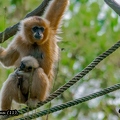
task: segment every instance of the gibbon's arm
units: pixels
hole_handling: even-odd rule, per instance
[[[19,54],[15,48],[11,46],[10,46],[6,49],[5,49],[1,47],[0,48],[0,61],[4,66],[8,67],[14,65],[15,61],[18,59],[19,55]]]
[[[45,14],[45,18],[50,22],[50,27],[54,28],[52,29],[56,31],[58,28],[61,21],[63,15],[68,5],[69,1],[70,0],[53,0],[50,4]]]

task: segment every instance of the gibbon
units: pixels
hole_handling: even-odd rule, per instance
[[[10,110],[11,108],[12,100],[13,100],[19,103],[24,103],[28,105],[28,106],[32,108],[36,106],[38,102],[45,100],[49,92],[49,81],[47,76],[39,66],[39,64],[37,60],[33,57],[31,56],[27,56],[29,57],[23,57],[21,61],[20,67],[16,69],[13,73],[11,73],[6,81],[5,81],[1,90],[1,105],[1,110]],[[35,75],[38,74],[37,76]],[[40,86],[42,87],[39,87]]]
[[[4,66],[8,67],[12,66],[19,67],[21,59],[25,56],[29,56],[29,55],[34,57],[38,60],[39,66],[42,70],[41,73],[36,74],[36,76],[39,76],[39,74],[43,75],[46,74],[50,82],[50,88],[52,85],[52,83],[54,75],[54,66],[56,62],[59,58],[59,49],[57,43],[59,37],[57,35],[59,32],[60,25],[62,18],[63,15],[68,5],[69,1],[70,0],[53,0],[49,5],[44,15],[44,19],[43,17],[35,16],[30,17],[23,20],[21,22],[19,26],[19,30],[12,41],[6,49],[0,47],[0,61]],[[42,87],[42,85],[39,86]]]
[[[12,41],[6,49],[0,47],[0,62],[6,67],[14,66],[14,67],[18,68],[20,65],[21,59],[26,56],[32,56],[37,59],[39,66],[34,72],[33,78],[33,81],[36,81],[33,86],[33,90],[35,90],[34,94],[39,94],[41,95],[40,100],[44,100],[46,95],[44,94],[49,93],[53,81],[54,75],[54,67],[56,62],[59,58],[59,49],[57,43],[59,37],[56,35],[59,33],[60,25],[62,18],[63,15],[68,5],[69,1],[70,0],[53,0],[49,5],[44,15],[44,17],[34,16],[22,20],[19,26],[19,30]],[[19,91],[16,85],[17,84],[13,84],[14,82],[11,82],[12,80],[15,81],[15,76],[13,72],[5,83],[9,86],[5,89],[3,85],[3,95],[5,95],[3,98],[6,96],[8,97],[6,90],[15,94],[14,99],[18,99],[18,91]],[[22,102],[24,103],[26,99],[21,95]],[[48,83],[43,83],[48,80],[49,85],[45,85]],[[37,86],[40,90],[36,90],[36,86]],[[10,83],[8,84],[6,83],[10,81]],[[9,103],[5,103],[9,105],[11,104]],[[3,107],[4,109],[4,105],[3,103]],[[10,101],[7,102],[11,102],[11,99]],[[7,107],[10,108],[10,106]]]

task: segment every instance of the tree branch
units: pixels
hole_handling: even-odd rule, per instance
[[[6,40],[16,34],[17,30],[18,30],[18,26],[20,22],[12,26],[7,28],[2,32],[0,34],[0,43],[4,42]],[[26,15],[25,18],[36,15],[39,16],[41,16],[44,12],[46,7],[51,0],[44,0],[38,7],[31,12]]]
[[[104,0],[106,3],[107,4],[120,16],[120,5],[118,4],[116,4],[118,3],[114,1],[116,0]]]

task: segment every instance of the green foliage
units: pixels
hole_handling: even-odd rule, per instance
[[[21,4],[22,0],[11,0],[11,3],[12,5]]]
[[[68,11],[65,16],[66,19],[64,20],[62,29],[63,33],[60,36],[64,39],[59,43],[59,47],[62,49],[60,54],[59,68],[56,81],[55,79],[55,85],[54,90],[55,90],[67,82],[75,75],[79,72],[85,67],[96,57],[116,43],[119,40],[120,36],[119,34],[120,28],[119,16],[112,10],[101,0],[72,0]],[[103,61],[91,72],[87,75],[81,80],[64,93],[57,99],[52,102],[52,106],[77,98],[84,96],[99,90],[100,89],[110,86],[119,82],[120,78],[120,60],[119,58],[120,54],[120,50],[118,50]],[[69,108],[59,112],[49,115],[49,120],[64,120],[62,119],[71,120],[111,120],[115,118],[115,120],[119,119],[117,112],[117,110],[120,106],[120,101],[118,101],[120,97],[119,90],[115,92],[110,94],[87,102],[74,107]],[[3,31],[7,27],[14,24],[24,17],[26,13],[32,10],[40,4],[40,0],[27,0],[25,1],[21,0],[13,0],[9,1],[0,1],[1,10],[0,11],[0,31]],[[2,85],[3,81],[5,81],[8,76],[14,69],[5,70],[7,69],[0,67],[0,88]],[[6,47],[11,41],[6,41],[2,46]],[[43,120],[46,118],[43,116]]]

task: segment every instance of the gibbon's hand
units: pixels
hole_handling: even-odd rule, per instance
[[[23,76],[29,78],[30,77],[30,73],[29,72],[19,71],[19,70],[16,72],[17,76]]]

